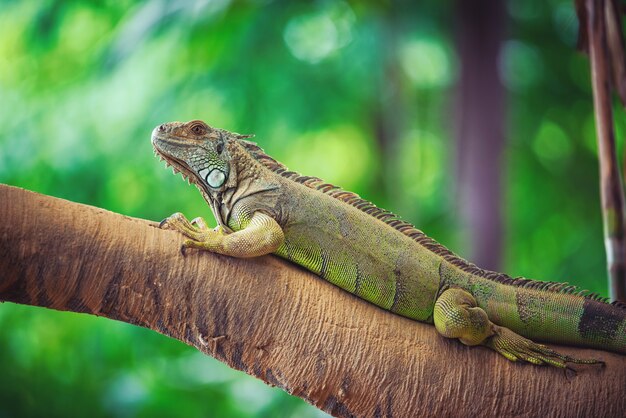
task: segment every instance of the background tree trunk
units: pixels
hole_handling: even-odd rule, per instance
[[[502,170],[501,161],[504,148],[504,92],[498,69],[498,61],[503,38],[506,18],[505,3],[498,0],[461,0],[456,3],[458,28],[457,37],[457,47],[460,59],[460,78],[457,95],[457,146],[459,208],[468,228],[470,237],[470,258],[479,266],[492,270],[499,270],[503,243],[501,204],[502,197],[501,180],[506,170]]]
[[[184,258],[179,251],[182,238],[177,232],[160,230],[155,223],[123,216],[99,209],[0,185],[0,300],[98,315],[147,327],[180,340],[236,368],[283,389],[336,416],[515,416],[621,416],[626,408],[626,365],[625,356],[586,349],[561,348],[564,352],[581,357],[594,357],[606,361],[606,368],[583,366],[575,377],[556,369],[514,364],[484,348],[469,348],[438,336],[433,327],[393,315],[363,301],[301,269],[273,256],[244,260],[190,251]]]

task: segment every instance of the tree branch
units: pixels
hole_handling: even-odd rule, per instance
[[[626,399],[621,392],[626,385],[626,360],[622,355],[584,349],[562,348],[564,352],[581,357],[598,357],[607,363],[606,368],[585,367],[572,377],[557,369],[513,364],[485,348],[470,348],[438,336],[433,327],[390,314],[347,293],[301,269],[272,256],[246,260],[190,251],[184,258],[179,251],[182,238],[177,233],[158,229],[155,223],[123,216],[99,209],[0,185],[0,300],[99,315],[147,327],[180,340],[232,366],[302,398],[335,416],[390,416],[510,415],[617,416],[626,409]]]
[[[610,293],[612,299],[626,301],[626,217],[624,191],[616,151],[611,92],[612,83],[624,101],[622,93],[626,91],[626,82],[619,79],[624,70],[624,61],[621,33],[617,22],[616,7],[611,0],[576,0],[581,29],[579,46],[589,52],[598,148],[600,175],[600,189]],[[610,35],[610,44],[606,37]]]

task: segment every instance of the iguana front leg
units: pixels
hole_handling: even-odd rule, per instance
[[[183,248],[195,248],[240,258],[255,257],[275,252],[284,242],[284,234],[279,224],[271,217],[261,212],[255,212],[247,223],[246,227],[238,231],[227,234],[219,227],[214,230],[209,229],[201,218],[197,218],[190,222],[180,213],[176,213],[161,222],[160,227],[177,230],[190,239],[184,241]]]
[[[557,352],[542,344],[538,344],[515,333],[509,329],[495,324],[490,321],[486,312],[478,306],[474,297],[467,291],[455,288],[445,290],[437,300],[434,309],[434,323],[437,330],[441,335],[450,338],[457,338],[466,345],[484,345],[498,352],[511,361],[523,361],[538,365],[546,364],[561,368],[566,368],[568,363],[591,364],[603,362],[592,359],[577,359]]]

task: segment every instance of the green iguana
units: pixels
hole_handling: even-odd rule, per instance
[[[570,363],[603,363],[593,359],[578,359],[557,352],[530,339],[598,348],[626,354],[626,305],[618,302],[608,303],[606,299],[563,283],[535,281],[484,270],[462,259],[396,215],[316,177],[303,176],[290,170],[269,156],[246,136],[211,127],[200,120],[186,123],[174,122],[160,125],[152,132],[152,144],[157,154],[198,188],[210,206],[219,226],[211,230],[202,218],[189,221],[179,212],[161,222],[161,227],[177,230],[186,236],[182,249],[195,248],[236,257],[254,257],[272,253],[298,264],[351,293],[388,311],[419,321],[434,324],[440,334],[449,338],[457,338],[466,345],[486,345],[509,359],[564,368]]]

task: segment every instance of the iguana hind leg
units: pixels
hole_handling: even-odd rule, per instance
[[[475,298],[467,291],[455,287],[444,291],[436,301],[434,309],[434,323],[437,330],[441,335],[450,338],[457,338],[466,345],[484,345],[496,351],[511,361],[522,361],[539,365],[546,364],[561,368],[566,368],[568,363],[576,363],[587,364],[602,363],[601,361],[590,359],[577,359],[557,352],[544,345],[536,343],[517,334],[509,329],[495,324],[490,321],[485,311],[477,305]]]

